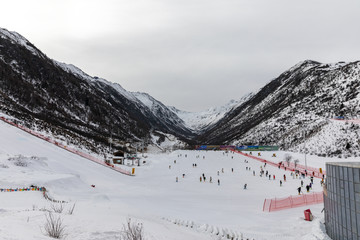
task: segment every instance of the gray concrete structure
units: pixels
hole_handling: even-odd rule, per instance
[[[324,191],[325,220],[326,232],[333,240],[360,240],[360,162],[347,162],[345,163],[326,163],[326,191]]]

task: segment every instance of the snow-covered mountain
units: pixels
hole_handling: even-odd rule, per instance
[[[360,154],[360,132],[357,125],[349,124],[340,126],[329,120],[337,116],[343,116],[347,119],[356,119],[360,117],[359,103],[360,99],[360,62],[325,64],[307,60],[296,65],[269,83],[247,101],[235,109],[201,135],[199,141],[211,143],[254,144],[267,144],[278,145],[285,149],[304,151],[306,145],[306,151],[310,151],[315,154],[329,155],[354,154]],[[324,139],[334,139],[328,142]],[[335,134],[332,129],[337,129]],[[334,141],[338,144],[333,145]],[[323,136],[327,133],[327,137]]]
[[[215,107],[210,108],[204,111],[198,112],[191,112],[183,111],[171,106],[168,108],[178,115],[180,119],[184,121],[185,125],[193,131],[199,134],[214,124],[215,124],[220,120],[228,113],[233,109],[239,106],[243,103],[247,101],[253,94],[251,93],[246,95],[239,100],[232,100],[223,106]]]
[[[98,152],[101,146],[108,146],[110,135],[118,141],[146,143],[156,138],[157,144],[159,139],[175,139],[174,142],[193,144],[253,144],[278,145],[284,149],[304,151],[302,146],[306,146],[307,151],[323,155],[351,155],[360,154],[360,132],[357,123],[339,123],[330,120],[336,116],[343,116],[348,119],[356,119],[360,117],[360,62],[325,64],[309,60],[297,64],[274,79],[256,93],[230,102],[224,106],[211,108],[202,112],[194,113],[182,111],[173,107],[169,107],[145,93],[129,92],[119,85],[98,77],[91,77],[75,66],[58,62],[49,58],[21,35],[0,28],[0,113],[10,116],[28,127],[60,136],[71,143],[81,145]]]
[[[140,101],[134,94],[125,90],[118,84],[112,83],[97,77],[91,77],[75,66],[57,62],[49,58],[19,34],[0,28],[0,111],[17,119],[23,124],[33,128],[35,127],[61,135],[65,135],[69,139],[75,139],[85,145],[94,146],[94,143],[107,145],[110,136],[123,141],[145,141],[150,138],[151,132],[157,131],[173,135],[184,140],[190,139],[194,136],[191,131],[182,125],[182,121],[169,111],[174,119],[169,119],[169,114],[161,115],[161,112],[154,112]],[[94,151],[99,147],[93,147]]]

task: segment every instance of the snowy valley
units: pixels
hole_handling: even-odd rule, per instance
[[[48,212],[63,220],[65,239],[89,240],[118,239],[128,218],[135,222],[143,224],[146,240],[217,239],[228,239],[227,235],[237,239],[302,239],[306,240],[327,239],[323,229],[322,204],[310,206],[316,219],[312,223],[303,220],[303,207],[268,213],[262,211],[263,203],[265,198],[294,196],[301,180],[291,176],[289,172],[269,166],[264,168],[276,176],[276,180],[258,176],[262,163],[233,153],[207,151],[177,151],[165,154],[147,154],[147,164],[136,168],[136,176],[126,176],[80,157],[49,143],[37,138],[0,121],[1,145],[0,155],[1,173],[0,185],[2,189],[20,189],[31,185],[46,187],[48,194],[54,199],[66,202],[62,204],[64,209],[60,214],[53,211],[60,205],[44,199],[41,192],[34,191],[24,192],[0,192],[0,232],[2,239],[50,239],[44,229]],[[323,167],[325,162],[320,158],[313,157],[308,159],[312,166]],[[283,160],[285,152],[278,152],[276,160],[268,153],[263,152],[263,157],[275,161]],[[321,191],[320,180],[316,179],[311,193]],[[285,173],[288,180],[280,187],[279,182]],[[198,178],[203,175],[207,176],[207,180],[202,182]],[[68,212],[76,204],[72,215]],[[307,184],[311,181],[307,178],[303,181]],[[247,190],[242,188],[247,182]],[[15,164],[18,160],[23,164]],[[253,177],[253,170],[257,173]],[[197,167],[192,167],[195,162]]]
[[[121,239],[127,219],[143,227],[145,240],[176,240],[229,239],[330,240],[324,232],[323,203],[305,207],[311,209],[315,218],[312,222],[304,221],[304,206],[270,213],[263,211],[264,199],[285,198],[296,194],[302,183],[309,184],[311,180],[308,176],[302,178],[280,165],[289,154],[301,164],[324,169],[327,161],[357,161],[360,154],[360,78],[360,62],[324,64],[308,60],[299,63],[272,80],[258,91],[231,101],[225,105],[198,112],[188,112],[166,105],[146,93],[128,91],[119,84],[94,76],[90,76],[74,65],[62,63],[49,58],[20,34],[0,28],[0,160],[0,238],[5,240],[50,239],[46,230],[46,222],[50,215],[63,222],[63,239],[90,240]],[[279,146],[281,151],[251,153],[273,163],[268,165],[251,157],[229,151],[195,151],[194,146],[199,144],[238,145],[266,145]],[[115,151],[126,151],[130,149],[135,153],[141,148],[141,166],[129,163],[119,166],[129,174],[123,174],[105,161],[110,159]],[[316,178],[309,194],[323,191],[320,180]],[[32,135],[14,126],[20,126],[36,133]],[[259,173],[266,169],[266,177]],[[92,157],[100,161],[89,161]],[[303,195],[309,193],[303,188]]]

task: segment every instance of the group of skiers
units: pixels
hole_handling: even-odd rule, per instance
[[[273,175],[269,174],[269,172],[267,169],[265,172],[264,168],[266,168],[266,163],[264,163],[264,166],[260,166],[260,170],[259,175],[260,177],[264,177],[262,176],[264,175],[269,178],[270,181],[272,179],[275,180],[275,175]],[[254,170],[253,172],[253,176],[256,176],[256,172]],[[247,169],[251,170],[251,168],[246,167],[246,170],[249,170]]]
[[[265,176],[271,180],[276,180],[275,174],[270,174],[268,170],[266,168],[266,162],[262,166],[261,164],[260,169],[259,176],[261,177]],[[292,175],[293,179],[297,178],[301,178],[301,186],[297,188],[298,193],[301,194],[302,192],[302,187],[304,186],[304,182],[302,179],[305,179],[306,174],[302,174],[299,172],[291,172],[291,177]],[[212,176],[207,177],[203,172],[199,178],[200,183],[201,182],[208,182],[212,184],[213,180]],[[311,188],[312,190],[313,180],[313,176],[310,177],[310,182],[306,187],[307,192],[309,192]],[[282,186],[285,181],[286,183],[287,179],[286,173],[285,175],[284,173],[281,179],[279,179],[280,186]],[[222,169],[217,171],[217,175],[220,176],[220,173],[224,173],[225,172],[224,168],[220,168]],[[251,171],[251,167],[250,166],[246,166],[246,171]],[[197,167],[197,163],[192,163],[193,168]],[[247,183],[245,183],[243,187],[243,189],[247,189]],[[217,182],[219,186],[220,184],[220,180],[218,177]],[[256,174],[255,170],[253,170],[253,176],[257,175]],[[231,168],[231,172],[233,173],[235,168]],[[176,182],[178,182],[180,178],[176,177]],[[247,161],[245,158],[244,163],[248,163],[248,159]],[[182,174],[182,178],[185,178],[185,174]],[[196,158],[200,158],[200,155],[197,155]],[[181,154],[177,156],[179,157],[183,156]],[[281,163],[279,164],[279,168],[280,170]],[[174,160],[174,164],[176,164],[176,160]],[[171,169],[171,165],[169,165],[169,169]],[[205,159],[205,156],[202,156],[203,159]],[[286,170],[285,166],[283,170]],[[187,157],[186,153],[184,156]],[[323,183],[323,180],[320,182]],[[225,153],[222,154],[225,155]]]
[[[308,193],[309,191],[310,193],[310,189],[311,190],[314,183],[314,178],[312,175],[310,178],[310,183],[305,186],[305,187]],[[305,181],[301,180],[301,186],[297,188],[297,189],[299,196],[302,192],[302,188],[304,184],[304,182]],[[322,178],[321,183],[323,183],[323,179]]]
[[[207,178],[208,180],[208,182],[211,183],[213,182],[213,179],[211,175],[208,179],[203,172],[202,174],[199,178],[199,181],[202,182],[206,182]],[[217,175],[220,176],[220,172],[223,173],[225,172],[224,168],[220,168],[222,169],[217,171]],[[197,167],[197,163],[192,163],[192,167],[195,168]],[[247,189],[247,183],[245,183],[243,188],[246,189]],[[217,179],[217,182],[219,186],[220,184],[220,179]],[[176,177],[176,182],[180,181],[179,180],[179,177]],[[234,172],[234,168],[231,168],[231,172],[233,173]],[[200,158],[200,155],[196,155],[196,158]],[[182,154],[179,154],[178,157],[182,157]],[[246,163],[248,163],[248,161],[246,160],[243,161]],[[174,164],[176,164],[176,160],[174,160]],[[169,165],[169,169],[171,169],[171,165]],[[247,170],[251,170],[250,166]],[[205,159],[205,156],[202,156],[203,159]],[[185,174],[183,174],[183,179],[185,176]],[[186,153],[184,156],[185,157],[187,157]],[[233,159],[233,156],[230,157]],[[225,155],[225,153],[222,154]],[[226,156],[228,156],[227,154]]]

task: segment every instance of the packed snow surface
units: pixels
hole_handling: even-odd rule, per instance
[[[276,180],[258,176],[262,163],[238,154],[208,151],[177,151],[170,153],[149,155],[146,159],[146,164],[136,169],[136,176],[132,177],[126,176],[89,161],[41,140],[0,121],[0,188],[20,188],[32,185],[45,186],[48,190],[51,197],[58,200],[66,201],[64,213],[54,215],[61,216],[66,227],[67,239],[91,240],[96,239],[118,239],[123,225],[128,217],[135,221],[143,224],[146,240],[185,240],[220,239],[226,233],[251,239],[330,239],[324,234],[322,204],[269,213],[262,211],[264,198],[285,197],[297,194],[296,190],[300,183],[300,179],[293,179],[289,172],[268,166],[263,169],[276,176]],[[0,239],[51,239],[44,234],[45,209],[51,210],[51,203],[43,198],[41,192],[0,192]],[[308,165],[323,167],[326,159],[316,158],[308,156]],[[311,222],[304,221],[303,211],[309,207],[316,218]],[[276,158],[272,157],[272,153],[262,153],[263,157],[273,161],[282,161],[283,152],[278,152]],[[316,178],[312,191],[321,191],[320,181]],[[285,173],[287,180],[280,188],[279,181]],[[68,214],[68,208],[76,204],[73,215]],[[199,180],[203,173],[206,177],[206,182]],[[305,184],[309,183],[310,179],[304,179]],[[247,190],[242,189],[246,182]]]

